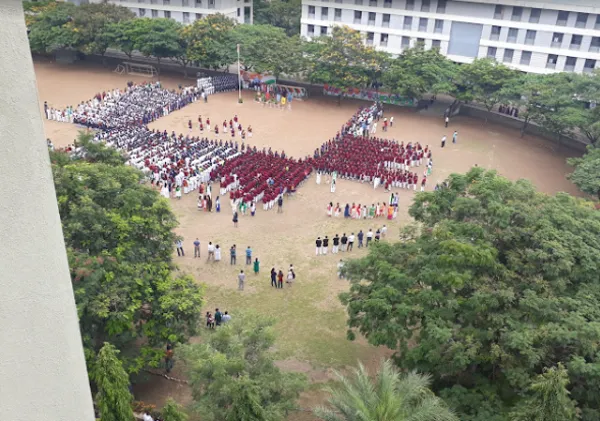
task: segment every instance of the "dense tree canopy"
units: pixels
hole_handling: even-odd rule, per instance
[[[253,314],[239,314],[235,319],[221,326],[201,344],[186,346],[183,351],[190,380],[196,409],[203,419],[210,421],[216,420],[231,421],[247,420],[258,421],[281,421],[289,411],[295,407],[295,402],[304,387],[305,380],[303,376],[297,373],[282,372],[274,363],[273,347],[275,338],[273,331],[274,320]]]
[[[216,70],[223,67],[228,66],[236,60],[236,47],[232,37],[232,32],[235,26],[235,21],[221,14],[214,14],[193,22],[192,24],[184,26],[180,32],[185,40],[188,58],[204,67]]]
[[[316,416],[325,421],[458,421],[457,417],[450,411],[442,400],[434,395],[430,389],[430,377],[413,372],[402,375],[395,369],[390,361],[383,361],[373,381],[362,364],[349,377],[338,374],[339,384],[327,389],[330,394],[327,407],[317,408],[315,412]]]
[[[300,24],[302,9],[301,0],[258,0],[253,3],[254,19],[254,24],[269,25],[283,29],[288,36],[298,35],[300,32]]]
[[[184,341],[195,332],[201,316],[202,291],[190,276],[173,276],[172,249],[176,236],[172,231],[177,222],[167,202],[159,197],[158,192],[141,185],[142,174],[133,168],[122,164],[122,159],[116,151],[100,145],[90,145],[88,135],[82,135],[79,142],[87,152],[80,160],[64,160],[61,152],[53,153],[53,172],[59,209],[68,255],[83,341],[89,362],[107,341],[120,349],[127,371],[135,371],[148,364],[155,365],[164,356],[164,343]]]
[[[539,193],[526,181],[511,182],[493,172],[475,168],[465,175],[451,175],[447,187],[417,195],[409,213],[422,225],[420,234],[404,242],[378,245],[366,258],[346,265],[351,284],[350,292],[341,296],[349,312],[349,326],[364,334],[372,344],[386,345],[397,351],[396,362],[403,368],[432,373],[435,387],[462,415],[463,420],[506,420],[509,412],[544,369],[562,363],[568,370],[571,396],[581,410],[585,421],[599,418],[600,399],[591,391],[600,386],[600,378],[594,369],[600,364],[598,345],[600,338],[600,285],[597,281],[600,270],[600,215],[591,204],[562,193],[552,197]]]
[[[581,158],[571,158],[567,160],[569,164],[575,167],[574,172],[567,177],[584,192],[598,198],[600,201],[600,148],[588,146],[588,152]]]

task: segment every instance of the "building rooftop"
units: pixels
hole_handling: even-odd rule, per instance
[[[558,9],[572,11],[578,11],[592,13],[600,13],[600,0],[458,0],[463,1],[479,3],[499,4],[512,6],[531,7],[535,7],[545,9]]]

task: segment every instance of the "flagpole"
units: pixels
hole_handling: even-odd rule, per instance
[[[241,81],[240,62],[240,44],[237,44],[237,52],[238,76],[238,102],[241,102]]]

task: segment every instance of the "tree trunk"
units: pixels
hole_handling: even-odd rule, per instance
[[[337,105],[340,106],[341,104],[342,94],[339,94],[337,98]]]
[[[161,61],[160,57],[157,57],[157,76],[160,76],[160,59]]]

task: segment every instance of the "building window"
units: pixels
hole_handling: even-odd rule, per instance
[[[384,0],[384,4],[383,7],[386,8],[391,8],[392,6],[392,0]]]
[[[215,0],[208,0],[208,8],[210,9],[214,9],[215,7]]]
[[[568,11],[559,11],[558,14],[556,25],[562,26],[566,26],[568,21],[569,13]]]
[[[337,3],[341,3],[339,4],[343,3],[343,0],[334,0],[336,4]]]
[[[374,33],[372,32],[368,32],[366,38],[366,44],[369,45],[373,45],[374,39]]]
[[[150,4],[158,4],[158,0],[150,0]],[[138,2],[144,2],[144,0],[140,1]]]
[[[530,65],[532,54],[530,51],[523,51],[521,55],[520,64],[523,65],[527,66]]]
[[[424,49],[425,43],[425,39],[423,38],[417,38],[415,47],[420,49]]]
[[[532,8],[529,20],[530,23],[539,23],[540,18],[541,14],[541,9],[537,8]]]
[[[410,46],[410,38],[405,36],[404,35],[401,39],[401,47],[402,49],[409,48]]]
[[[189,23],[190,21],[190,19],[189,12],[183,12],[183,22],[185,23]],[[239,15],[239,8],[238,10],[238,17]]]
[[[405,16],[404,18],[403,29],[406,30],[411,30],[412,26],[412,19],[414,19],[410,16]]]
[[[237,8],[237,17],[240,17],[241,15],[241,8]]]
[[[427,30],[428,23],[428,19],[426,18],[420,18],[419,23],[419,31],[426,32]]]
[[[518,7],[514,6],[512,10],[511,20],[514,21],[521,21],[522,17],[523,9],[522,7]]]
[[[438,2],[436,12],[439,13],[445,13],[446,9],[446,0],[438,0]]]
[[[581,46],[583,37],[580,35],[572,35],[570,47],[568,47],[572,50],[579,50]]]
[[[516,28],[509,28],[507,39],[507,42],[512,43],[516,43],[517,41],[518,33],[518,29]]]
[[[369,6],[373,7],[377,7],[378,5],[378,1],[376,0],[369,0]]]
[[[578,13],[575,25],[578,28],[584,28],[586,27],[589,15],[590,14],[584,13]]]
[[[196,0],[196,5],[202,5],[202,0]]]
[[[415,1],[413,0],[406,0],[406,10],[414,10]]]
[[[326,7],[321,7],[321,19],[323,20],[327,20],[328,18],[328,8]]]
[[[495,47],[488,47],[487,52],[487,58],[491,58],[495,59],[497,54],[497,48]]]
[[[362,12],[360,11],[354,11],[354,23],[356,24],[360,24],[362,19]]]
[[[140,17],[144,17],[146,14],[146,9],[142,8],[139,8],[139,15]]]
[[[432,49],[435,49],[440,50],[441,48],[441,40],[432,40]]]
[[[171,11],[164,11],[164,17],[168,19],[172,18],[171,17]]]
[[[368,17],[368,25],[375,25],[376,17],[376,13],[372,12],[369,12]]]
[[[189,0],[182,0],[182,6],[185,7],[189,7]]]
[[[546,68],[553,69],[557,68],[556,67],[556,64],[558,59],[558,55],[553,54],[549,54],[547,59]]]
[[[383,14],[382,19],[382,27],[389,27],[390,25],[390,14]]]
[[[526,31],[525,44],[529,45],[533,45],[535,43],[536,35],[536,31],[532,30],[528,30]]]
[[[421,8],[421,12],[429,12],[430,10],[430,0],[422,0]]]
[[[600,14],[598,14],[596,20],[595,24],[594,29],[600,29]]]
[[[590,46],[589,51],[592,52],[600,52],[600,37],[592,37]]]
[[[321,26],[320,29],[320,35],[324,36],[327,35],[328,27],[326,26]]]
[[[501,33],[501,27],[499,26],[492,26],[491,30],[490,39],[491,40],[495,40],[495,41],[499,40]]]
[[[342,10],[338,8],[336,8],[334,14],[334,20],[336,21],[340,21],[342,17]]]
[[[314,36],[315,26],[311,24],[309,24],[307,28],[308,35],[310,36]]]
[[[170,0],[163,0],[163,5],[168,6],[166,5],[170,5]]]
[[[553,33],[552,42],[551,46],[560,48],[562,44],[564,34],[560,33]]]
[[[443,27],[444,21],[439,19],[436,19],[435,21],[434,28],[434,32],[437,33],[443,33]]]
[[[564,66],[564,71],[571,72],[572,72],[576,69],[575,68],[577,62],[577,58],[573,57],[566,57],[565,68]]]
[[[198,20],[202,19],[202,15],[203,14],[199,13],[194,14],[196,15],[196,20]]]
[[[387,46],[389,37],[389,35],[384,33],[381,33],[380,36],[380,46]]]
[[[315,6],[308,6],[308,14],[310,19],[314,19],[315,17],[315,10],[316,10]]]
[[[363,5],[363,0],[355,0],[355,4],[358,5]]]
[[[496,5],[495,8],[494,15],[494,19],[503,19],[503,6],[501,5]]]
[[[593,72],[596,66],[596,60],[590,59],[586,59],[583,70],[585,73],[589,73]]]
[[[514,50],[512,49],[505,49],[503,58],[503,62],[508,63],[512,63],[513,58],[514,54]]]

